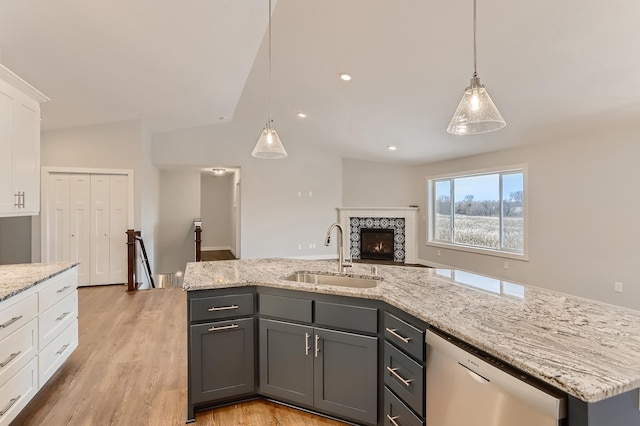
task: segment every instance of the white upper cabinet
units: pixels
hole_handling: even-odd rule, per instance
[[[39,214],[40,206],[40,103],[48,101],[47,97],[0,64],[0,217],[7,216],[23,216]]]

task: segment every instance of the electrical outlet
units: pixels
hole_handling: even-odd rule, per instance
[[[308,196],[311,197],[313,196],[313,192],[312,191],[308,191]]]
[[[441,250],[438,249],[437,252],[437,256],[441,256]]]
[[[615,292],[619,292],[622,293],[623,291],[623,284],[620,282],[614,282],[614,288]]]
[[[508,270],[509,268],[509,262],[505,261],[503,264],[503,266],[504,270]]]
[[[298,244],[298,250],[302,250],[302,244]]]

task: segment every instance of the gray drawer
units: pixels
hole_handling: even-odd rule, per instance
[[[424,365],[418,363],[386,341],[385,343],[384,350],[384,363],[383,372],[385,385],[418,414],[424,416],[425,395],[424,390],[424,386],[425,372]]]
[[[214,320],[238,317],[254,314],[254,294],[240,294],[238,295],[218,296],[198,298],[191,299],[190,312],[190,321],[210,320]]]
[[[399,348],[421,361],[424,361],[425,331],[417,328],[389,313],[385,313],[384,322],[385,332],[384,330],[385,339],[391,342]]]
[[[258,307],[260,315],[308,323],[312,323],[312,301],[287,297],[277,296],[265,294],[259,294],[259,302]]]
[[[385,386],[384,393],[384,426],[424,426],[425,424],[424,420],[419,417],[412,411]]]
[[[378,330],[377,309],[373,308],[315,301],[315,323],[320,325],[370,333],[377,333]]]

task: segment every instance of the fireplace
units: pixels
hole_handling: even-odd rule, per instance
[[[360,259],[385,260],[394,261],[394,229],[368,229],[364,228],[360,230]]]

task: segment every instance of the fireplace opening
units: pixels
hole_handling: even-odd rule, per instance
[[[361,245],[360,250],[360,259],[385,260],[394,260],[394,229],[370,229],[362,228],[361,231],[360,241]]]

